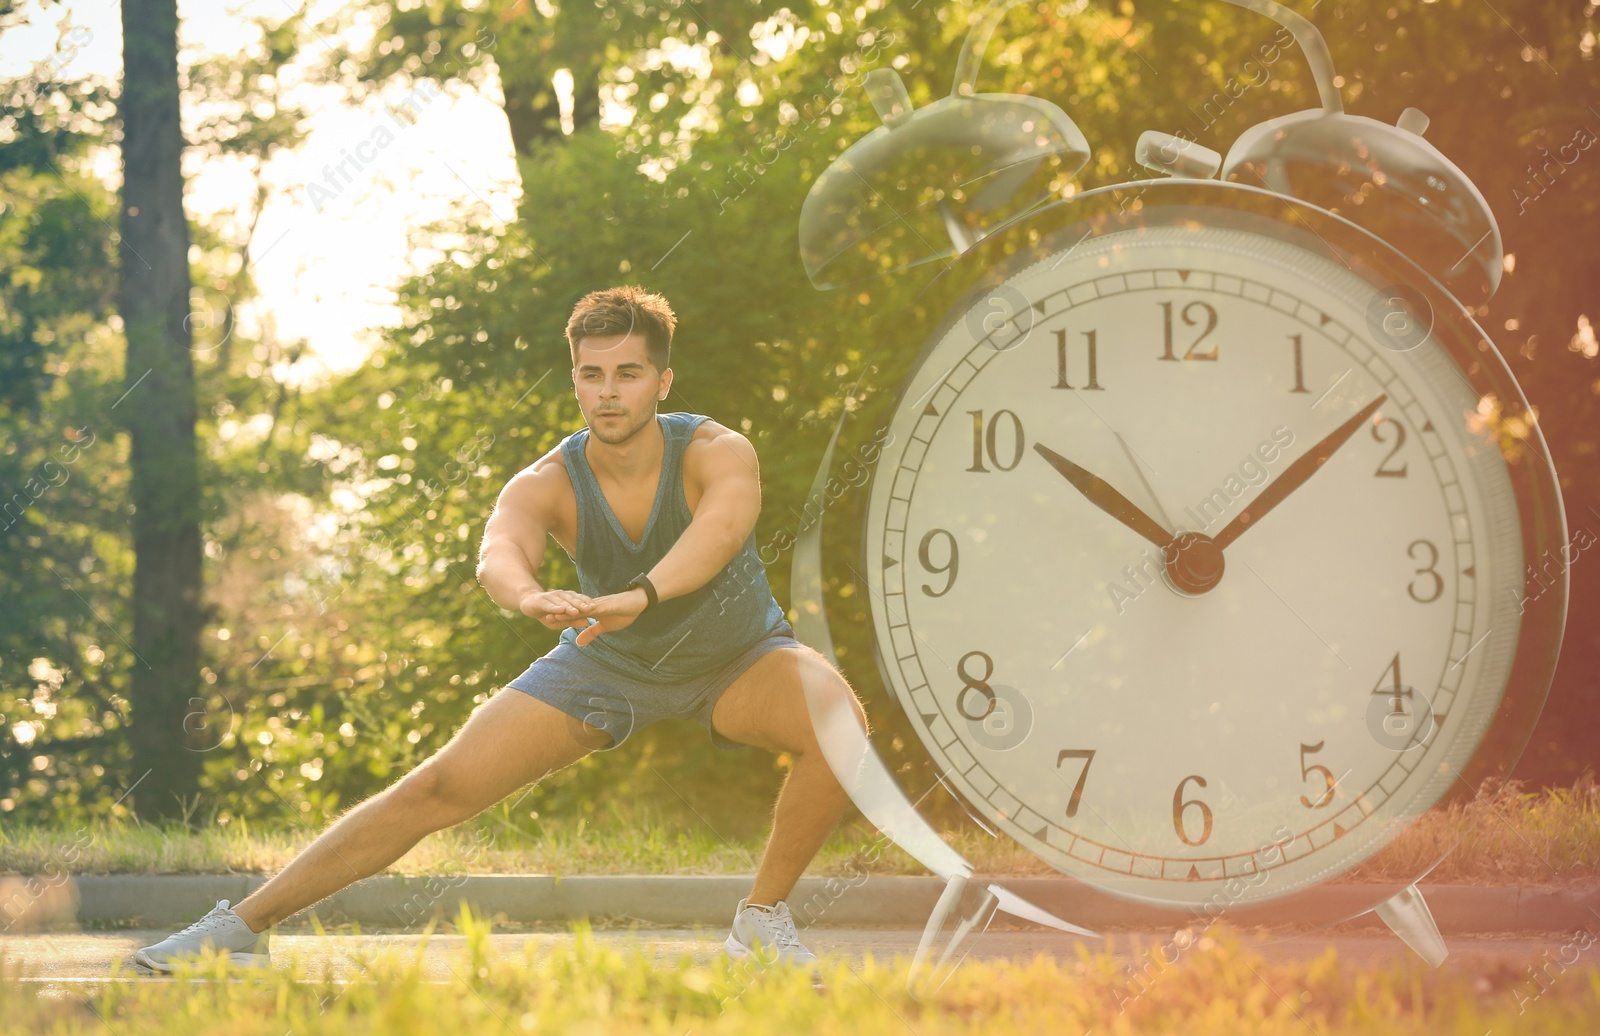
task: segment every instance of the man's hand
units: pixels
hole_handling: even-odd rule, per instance
[[[595,601],[582,593],[560,590],[531,592],[522,599],[518,606],[523,613],[537,619],[548,628],[557,629],[572,627],[582,629],[588,625],[586,617]]]
[[[624,592],[591,599],[586,615],[597,621],[580,632],[574,642],[579,646],[585,646],[603,633],[621,630],[632,624],[648,603],[647,593],[641,588],[635,588]]]

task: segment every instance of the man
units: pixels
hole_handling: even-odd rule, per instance
[[[133,956],[144,967],[170,972],[173,960],[210,946],[245,964],[268,964],[268,927],[391,864],[429,833],[465,821],[517,789],[669,715],[705,724],[717,748],[754,745],[795,759],[776,802],[773,827],[749,896],[739,902],[725,949],[744,958],[760,943],[782,960],[811,964],[784,899],[837,822],[847,798],[824,757],[811,723],[806,690],[820,709],[851,708],[865,731],[866,715],[845,679],[821,655],[795,641],[756,556],[754,528],[761,504],[757,457],[746,437],[701,415],[655,412],[673,384],[668,351],[677,319],[664,298],[629,285],[591,293],[578,302],[566,328],[576,395],[587,425],[507,482],[484,531],[477,577],[495,602],[563,632],[556,647],[476,709],[447,745],[401,780],[343,815],[285,868],[233,908],[225,899],[196,923]],[[545,589],[538,580],[549,536],[576,561],[581,591]]]

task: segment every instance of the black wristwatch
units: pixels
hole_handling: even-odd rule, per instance
[[[641,572],[622,588],[622,593],[635,588],[640,588],[644,590],[647,596],[647,604],[645,610],[657,604],[659,599],[656,590],[645,572]]]

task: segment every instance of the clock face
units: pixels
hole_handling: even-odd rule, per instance
[[[1456,782],[1499,705],[1517,648],[1524,558],[1512,481],[1473,390],[1436,337],[1383,307],[1384,293],[1326,254],[1241,229],[1155,226],[1069,241],[950,315],[907,382],[867,502],[865,558],[879,659],[890,687],[944,774],[991,822],[1056,867],[1121,896],[1182,907],[1213,898],[1225,884],[1230,903],[1266,902],[1337,875],[1374,853]]]

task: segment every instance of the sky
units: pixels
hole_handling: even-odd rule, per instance
[[[293,153],[279,153],[264,167],[263,178],[271,190],[251,245],[261,300],[241,321],[272,320],[279,341],[307,340],[308,356],[289,380],[313,380],[358,366],[379,337],[372,329],[396,323],[393,287],[411,267],[430,264],[436,253],[410,251],[407,235],[463,203],[475,206],[484,226],[502,227],[513,218],[520,194],[509,131],[499,104],[498,84],[492,75],[481,93],[458,84],[416,106],[417,120],[331,198],[308,188],[358,140],[369,138],[379,124],[394,126],[377,101],[355,106],[338,87],[298,83],[289,98],[309,112],[307,141]],[[116,0],[72,0],[46,5],[34,0],[22,8],[24,22],[0,36],[0,76],[25,77],[41,60],[52,63],[57,79],[121,78],[120,8]],[[179,0],[180,47],[191,54],[239,52],[258,37],[246,20],[257,16],[280,20],[296,9],[286,0]],[[238,163],[211,161],[192,151],[186,160],[186,205],[192,220],[247,212],[255,190],[251,173]],[[107,148],[94,167],[110,186],[121,182],[115,151]],[[313,0],[314,19],[332,14],[341,4]],[[303,64],[310,64],[322,42],[312,41]],[[286,70],[284,84],[298,81],[297,70]]]

